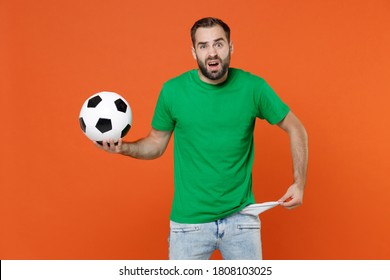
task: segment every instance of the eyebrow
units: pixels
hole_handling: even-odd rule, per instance
[[[220,41],[224,41],[226,40],[222,37],[221,37],[217,39],[212,42],[215,43]],[[198,41],[197,46],[201,45],[204,45],[208,43],[209,42],[199,42]]]

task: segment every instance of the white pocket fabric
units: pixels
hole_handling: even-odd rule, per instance
[[[263,212],[268,210],[280,204],[278,203],[280,202],[271,201],[273,202],[266,202],[257,204],[253,204],[249,205],[239,212],[242,214],[246,214],[256,216],[262,213]]]

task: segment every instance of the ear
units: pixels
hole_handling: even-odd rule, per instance
[[[194,47],[192,47],[192,54],[194,59],[197,60],[197,57]]]
[[[234,51],[234,47],[233,42],[230,42],[229,46],[230,50],[230,54],[233,54]]]

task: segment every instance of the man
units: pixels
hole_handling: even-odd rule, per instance
[[[205,18],[196,22],[191,30],[192,53],[200,69],[189,71],[165,83],[158,99],[152,123],[152,128],[148,136],[135,142],[119,142],[116,147],[112,140],[96,146],[106,151],[141,159],[152,159],[162,156],[174,131],[174,197],[170,218],[169,259],[208,259],[215,249],[220,251],[224,259],[262,259],[259,216],[248,215],[240,212],[247,206],[255,202],[252,190],[252,168],[254,157],[254,149],[253,134],[256,118],[265,119],[271,124],[276,124],[289,135],[292,153],[294,182],[278,202],[289,210],[302,204],[306,175],[308,152],[306,131],[298,119],[280,99],[262,78],[256,76],[238,69],[229,68],[233,45],[230,39],[230,28],[221,20],[214,18]]]

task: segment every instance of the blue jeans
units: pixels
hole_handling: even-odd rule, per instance
[[[183,224],[170,221],[169,250],[169,260],[208,260],[215,250],[219,250],[224,260],[258,260],[262,259],[262,250],[260,234],[260,220],[258,216],[237,213],[227,217],[210,223],[194,224]]]

